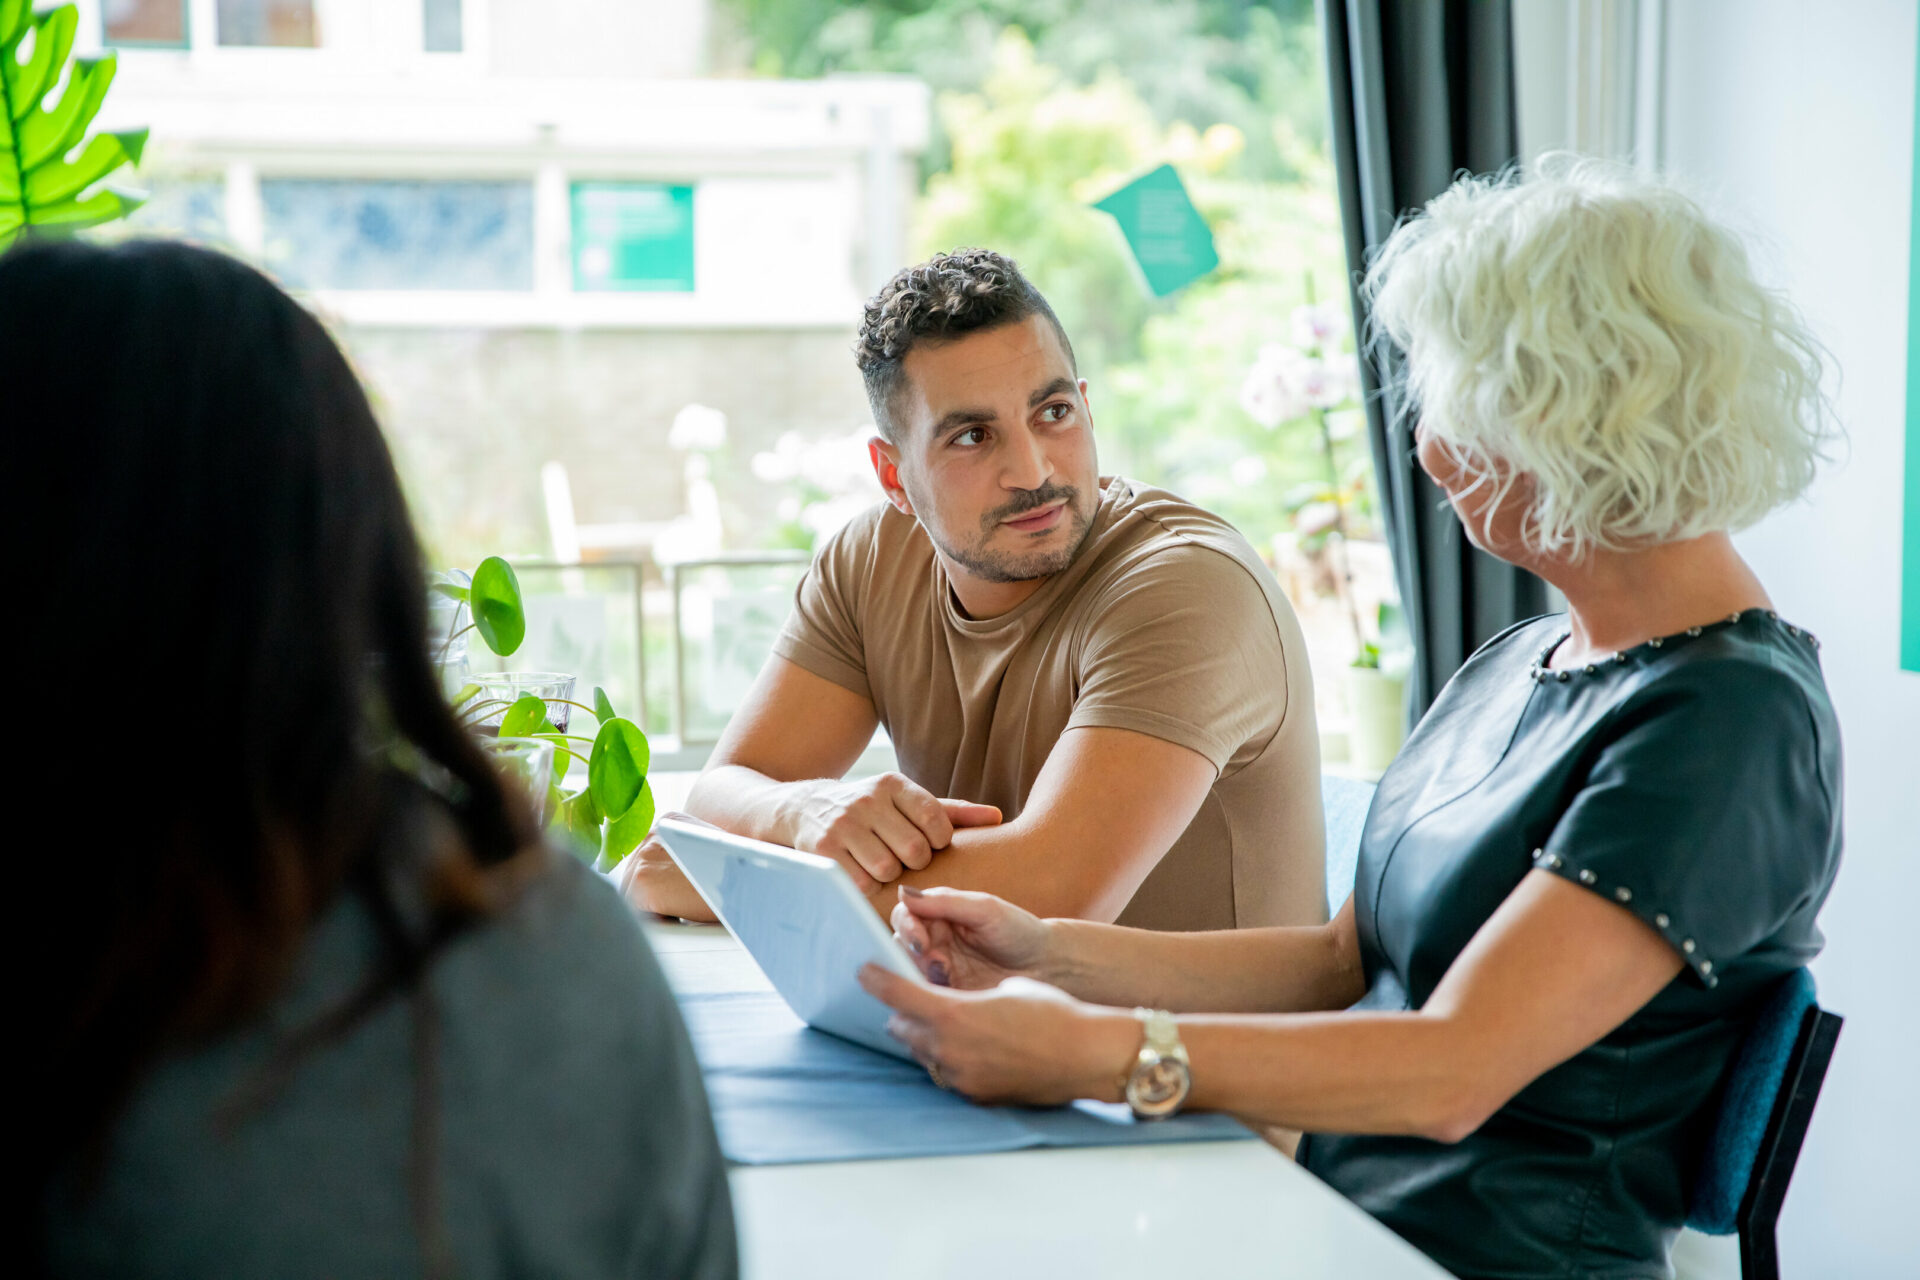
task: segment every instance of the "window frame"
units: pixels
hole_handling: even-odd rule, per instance
[[[106,34],[103,0],[74,0],[79,10],[81,43],[110,51],[167,57],[187,56],[196,62],[270,67],[295,62],[305,66],[364,67],[370,69],[402,69],[415,74],[484,74],[490,59],[490,26],[488,6],[478,0],[461,0],[461,50],[430,52],[425,49],[425,0],[314,0],[318,44],[311,47],[221,45],[218,40],[217,0],[183,0],[184,39],[182,43],[110,40]]]

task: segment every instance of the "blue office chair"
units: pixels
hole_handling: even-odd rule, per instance
[[[1760,1010],[1742,1046],[1722,1096],[1707,1151],[1695,1183],[1687,1226],[1708,1235],[1739,1235],[1743,1280],[1778,1280],[1776,1226],[1792,1174],[1844,1019],[1819,1007],[1814,979],[1804,967],[1787,976]]]
[[[1323,773],[1322,788],[1326,841],[1326,884],[1330,916],[1338,912],[1354,888],[1360,836],[1375,790],[1375,784]]]

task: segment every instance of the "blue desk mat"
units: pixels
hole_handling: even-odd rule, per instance
[[[923,1068],[807,1028],[773,992],[682,989],[678,999],[702,1068],[723,1152],[733,1164],[758,1165],[989,1153],[1033,1148],[1114,1145],[1253,1138],[1242,1124],[1223,1115],[1191,1114],[1150,1123],[1136,1122],[1124,1106],[1091,1102],[1053,1109],[977,1106],[932,1084]]]

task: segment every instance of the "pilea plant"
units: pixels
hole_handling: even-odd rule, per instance
[[[525,639],[526,623],[523,600],[517,578],[510,564],[500,557],[489,557],[481,562],[464,586],[446,576],[432,584],[432,590],[467,607],[472,621],[465,627],[459,627],[460,613],[456,608],[439,659],[444,662],[455,641],[469,632],[477,632],[484,643],[500,657],[511,656]],[[461,700],[470,699],[479,692],[477,685],[461,690]]]
[[[497,733],[504,738],[538,738],[554,745],[554,766],[547,799],[551,830],[568,838],[578,854],[607,871],[635,849],[652,827],[656,807],[647,777],[651,752],[645,733],[635,722],[618,715],[604,690],[596,686],[592,707],[570,700],[526,694],[513,701],[485,698],[481,684],[468,682],[453,697],[456,714],[471,729],[501,712]],[[441,651],[442,661],[460,636],[475,631],[490,650],[502,657],[511,656],[525,640],[526,617],[517,575],[504,559],[490,556],[474,570],[467,585],[444,579],[433,584],[433,590],[466,606],[472,621],[462,629],[457,609]],[[552,706],[562,705],[591,713],[598,725],[595,737],[567,733],[555,726]],[[575,762],[587,768],[587,784],[569,797],[561,785]],[[588,744],[585,755],[576,744]]]
[[[500,737],[534,737],[554,744],[554,776],[549,788],[550,831],[567,834],[579,854],[602,870],[611,870],[638,846],[652,828],[656,807],[647,775],[650,764],[650,747],[644,731],[630,719],[618,716],[603,689],[595,687],[593,706],[528,694],[510,704],[500,724]],[[591,712],[599,724],[593,738],[558,731],[550,714],[550,704],[561,703]],[[560,785],[572,765],[577,763],[587,768],[587,785],[569,798]],[[584,756],[574,744],[591,744]]]
[[[138,165],[148,136],[146,129],[96,134],[80,147],[114,77],[116,57],[74,59],[57,103],[49,109],[44,104],[66,71],[78,23],[78,12],[72,3],[36,13],[29,0],[0,0],[0,251],[24,234],[65,235],[126,216],[144,202],[139,195],[105,188],[86,193],[122,165]],[[20,54],[30,35],[33,46],[24,61]]]

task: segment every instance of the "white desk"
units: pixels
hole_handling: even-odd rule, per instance
[[[1130,1277],[1283,1275],[1292,1280],[1444,1280],[1444,1272],[1264,1142],[1245,1141],[1028,1151],[1002,1154],[735,1168],[730,1173],[745,1273],[751,1280],[931,1280],[936,1277],[957,1280],[1105,1280]],[[737,980],[753,966],[731,937],[716,926],[649,924],[648,933],[670,978]]]

